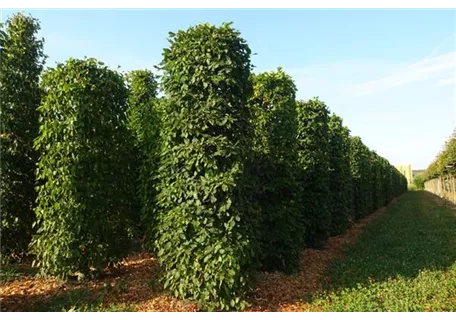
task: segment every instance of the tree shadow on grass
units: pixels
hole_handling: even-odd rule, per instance
[[[444,206],[437,196],[423,191],[413,191],[407,193],[403,200],[388,209],[389,214],[369,225],[361,235],[356,243],[346,248],[346,258],[334,261],[328,271],[330,287],[353,287],[373,281],[383,281],[388,279],[400,277],[415,278],[421,270],[448,270],[456,261],[456,217],[453,210],[454,206]],[[436,201],[441,203],[436,205]]]
[[[399,277],[413,279],[423,270],[446,270],[456,263],[456,217],[454,205],[429,193],[421,191],[413,191],[406,194],[389,206],[387,215],[384,208],[354,225],[345,235],[329,239],[327,247],[320,250],[306,249],[302,255],[300,272],[293,275],[286,275],[279,273],[260,273],[259,285],[249,298],[252,303],[251,311],[303,311],[306,302],[310,303],[325,289],[332,292],[367,285],[373,281],[380,282]],[[14,286],[2,283],[1,311],[61,311],[65,310],[86,311],[128,311],[137,305],[163,295],[163,290],[158,282],[159,267],[156,259],[146,256],[129,258],[120,271],[97,281],[89,281],[78,284],[70,282],[53,284],[36,293],[31,294],[26,290],[29,285],[39,286],[40,282],[34,277],[26,276],[17,290],[8,287],[8,294],[4,295],[5,287]],[[162,307],[168,311],[175,307]],[[160,301],[169,304],[171,300]]]
[[[345,234],[329,238],[323,247],[318,249],[314,248],[307,248],[301,252],[299,273],[288,275],[279,272],[267,273],[258,273],[256,289],[249,294],[249,300],[252,304],[248,311],[303,311],[299,303],[306,301],[321,289],[321,282],[324,277],[324,272],[332,261],[343,258],[344,254],[343,249],[346,245],[355,242],[359,236],[368,225],[386,213],[386,206],[378,210],[373,214],[359,220],[347,230]],[[391,203],[395,203],[399,199],[394,199]]]
[[[415,280],[421,271],[448,270],[456,263],[456,223],[455,206],[429,193],[421,191],[413,191],[402,195],[399,201],[395,201],[386,208],[380,209],[371,220],[358,222],[343,236],[330,238],[328,247],[318,251],[306,249],[301,262],[301,270],[299,274],[288,276],[278,274],[266,275],[267,280],[255,294],[253,310],[274,311],[317,311],[320,305],[311,305],[313,301],[331,299],[328,294],[354,289],[359,291],[361,287],[368,287],[373,283],[383,283],[374,290],[380,290],[391,279],[404,279]],[[427,276],[426,281],[432,281],[425,285],[430,287],[420,291],[419,284],[407,294],[418,294],[429,293],[435,289],[437,277]],[[364,294],[373,294],[367,290]],[[394,291],[398,288],[395,284]]]

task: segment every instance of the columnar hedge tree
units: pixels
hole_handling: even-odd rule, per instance
[[[136,156],[132,165],[137,170],[136,174],[137,180],[137,190],[139,197],[140,207],[141,215],[145,220],[143,225],[140,221],[140,215],[136,214],[133,218],[136,225],[141,227],[141,234],[145,231],[142,227],[149,228],[152,224],[153,211],[155,207],[155,191],[159,157],[159,136],[160,124],[159,101],[157,97],[158,84],[154,75],[150,70],[136,70],[128,74],[128,79],[130,92],[129,97],[128,122],[128,127],[133,136],[133,151]]]
[[[375,152],[370,150],[364,145],[359,137],[350,137],[351,147],[350,155],[351,159],[351,169],[353,185],[353,194],[355,217],[357,219],[364,217],[373,212],[379,207],[388,203],[395,197],[407,190],[406,178],[394,167],[390,165],[388,161],[378,156]]]
[[[375,170],[373,166],[372,157],[372,152],[366,145],[362,145],[364,150],[366,158],[365,157],[366,162],[365,164],[366,166],[362,176],[363,183],[367,186],[366,191],[366,203],[365,214],[368,215],[374,211],[374,201],[375,179]]]
[[[130,209],[132,210],[133,175],[129,172],[130,150],[126,145],[129,141],[127,129],[125,124],[128,93],[122,76],[93,59],[81,60],[71,59],[44,73],[41,86],[47,93],[39,109],[41,117],[39,137],[36,141],[36,146],[41,155],[38,170],[38,178],[41,182],[38,192],[36,213],[39,227],[38,231],[32,242],[32,248],[36,256],[36,262],[43,273],[54,275],[64,278],[72,273],[79,272],[86,275],[92,270],[99,271],[123,258],[128,252],[131,235]]]
[[[367,155],[368,171],[364,172],[367,177],[368,184],[369,188],[368,187],[369,192],[368,197],[368,206],[367,210],[368,214],[372,213],[375,209],[374,208],[375,197],[376,181],[376,172],[374,160],[374,154],[372,150],[368,149],[366,145],[367,151]]]
[[[382,176],[382,165],[381,158],[375,151],[371,152],[372,174],[372,178],[373,192],[372,194],[373,198],[373,211],[379,208],[383,205],[384,201],[383,183]]]
[[[299,266],[299,253],[302,248],[302,239],[304,232],[299,222],[298,196],[296,178],[296,136],[297,132],[295,96],[296,88],[292,78],[280,69],[274,72],[267,72],[252,76],[253,94],[249,102],[253,117],[254,130],[253,151],[251,156],[250,171],[254,185],[251,196],[256,200],[261,219],[259,241],[261,245],[261,268],[268,271],[275,270],[290,272],[297,270]]]
[[[393,172],[393,168],[387,160],[385,158],[384,180],[384,186],[385,198],[386,198],[384,203],[385,205],[389,203],[393,198],[394,197],[393,190],[393,182],[392,178]]]
[[[0,43],[0,117],[1,121],[0,144],[1,169],[0,188],[1,234],[1,258],[7,260],[13,254],[21,254],[25,252],[31,238],[34,216],[33,209],[36,195],[35,190],[35,173],[37,154],[33,147],[33,140],[37,137],[38,127],[38,113],[36,109],[39,105],[42,93],[39,87],[39,77],[42,71],[45,58],[43,51],[44,40],[37,38],[37,32],[41,29],[38,20],[22,14],[17,14],[7,20],[5,24],[1,26]]]
[[[249,77],[251,68],[249,47],[238,31],[233,30],[228,23],[217,27],[207,24],[201,24],[184,31],[170,34],[170,49],[164,49],[161,67],[163,71],[162,85],[166,95],[161,133],[162,149],[159,172],[158,209],[155,232],[155,242],[159,260],[163,268],[163,285],[177,296],[196,300],[206,309],[227,309],[231,307],[240,308],[244,306],[243,295],[247,287],[255,250],[250,208],[249,197],[244,187],[245,183],[244,164],[248,155],[251,134],[249,109],[246,101],[251,92]]]
[[[393,193],[395,197],[400,195],[402,193],[407,190],[408,184],[407,180],[404,175],[399,172],[394,166],[393,169]]]
[[[396,169],[397,174],[399,177],[399,182],[400,180],[398,191],[398,195],[400,195],[408,190],[408,182],[405,176],[403,175]]]
[[[300,170],[297,176],[300,187],[301,197],[301,218],[304,230],[306,228],[306,244],[313,247],[320,247],[330,234],[331,226],[331,219],[329,187],[330,174],[329,167],[329,154],[330,150],[329,139],[329,111],[325,104],[316,98],[305,102],[301,101],[297,101],[297,122],[298,120],[297,139],[298,165]]]
[[[369,152],[367,148],[363,143],[360,137],[355,136],[350,138],[350,159],[354,198],[354,217],[357,219],[367,216],[370,212],[369,207],[370,209],[371,197],[369,175],[368,173],[370,169],[369,164]]]
[[[334,114],[330,116],[329,125],[330,159],[330,193],[331,197],[330,208],[332,220],[331,225],[331,235],[343,234],[350,225],[353,218],[353,193],[350,168],[350,137],[348,128],[344,126],[341,118]]]
[[[395,197],[399,196],[401,194],[406,191],[408,187],[408,183],[407,180],[404,175],[399,172],[394,166],[393,169],[393,193]]]

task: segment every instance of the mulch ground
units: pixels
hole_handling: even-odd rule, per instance
[[[30,310],[34,305],[42,304],[59,295],[65,295],[70,291],[82,289],[95,295],[103,294],[103,305],[121,304],[132,305],[135,311],[199,311],[198,306],[167,295],[158,284],[159,265],[156,258],[146,253],[140,253],[129,256],[118,269],[99,280],[79,282],[65,282],[50,278],[45,278],[33,276],[24,276],[12,281],[0,284],[0,301],[1,311],[19,311]],[[306,249],[301,253],[300,270],[298,274],[286,275],[278,272],[258,274],[258,279],[255,291],[251,293],[249,298],[251,305],[246,311],[309,311],[305,297],[318,292],[324,279],[326,269],[332,260],[342,258],[344,246],[354,241],[367,224],[386,213],[386,208],[381,208],[375,213],[357,222],[342,236],[331,237],[323,249]]]

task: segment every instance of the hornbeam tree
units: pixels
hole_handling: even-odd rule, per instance
[[[36,37],[41,25],[37,19],[19,13],[8,19],[0,28],[0,116],[1,122],[0,143],[1,171],[0,175],[1,249],[2,259],[7,260],[12,257],[25,254],[32,235],[32,225],[35,219],[33,210],[36,196],[35,187],[35,172],[38,155],[33,146],[33,142],[38,132],[38,113],[37,108],[41,102],[42,91],[39,87],[39,80],[45,60],[43,49],[44,40]]]

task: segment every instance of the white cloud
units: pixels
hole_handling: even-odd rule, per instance
[[[398,69],[390,75],[365,82],[353,87],[353,96],[361,96],[379,92],[404,85],[442,77],[446,72],[451,71],[456,72],[456,51],[451,52],[431,58],[427,58],[412,64],[404,66]]]
[[[347,60],[328,62],[330,63],[311,64],[298,67],[284,66],[285,71],[289,73],[293,78],[298,89],[297,97],[300,99],[308,99],[317,96],[328,104],[332,104],[336,108],[352,99],[352,93],[354,86],[358,83],[387,75],[398,67],[397,65],[385,60],[362,59],[358,60]]]
[[[359,135],[368,146],[394,163],[411,163],[414,169],[426,168],[435,155],[443,140],[452,130],[456,120],[455,92],[450,85],[456,85],[456,48],[439,45],[425,58],[418,58],[414,61],[397,62],[383,59],[371,59],[336,61],[317,64],[306,64],[299,66],[284,65],[284,69],[292,76],[298,88],[298,98],[305,99],[317,96],[328,104],[329,108],[344,119],[344,124],[348,126],[354,135]]]
[[[455,77],[450,78],[446,79],[442,79],[437,82],[437,85],[441,86],[452,85],[456,84],[456,74]]]
[[[454,32],[454,33],[447,37],[442,40],[431,52],[426,58],[432,57],[436,55],[440,52],[443,46],[449,43],[451,44],[452,42],[453,44],[456,39],[456,32]]]

